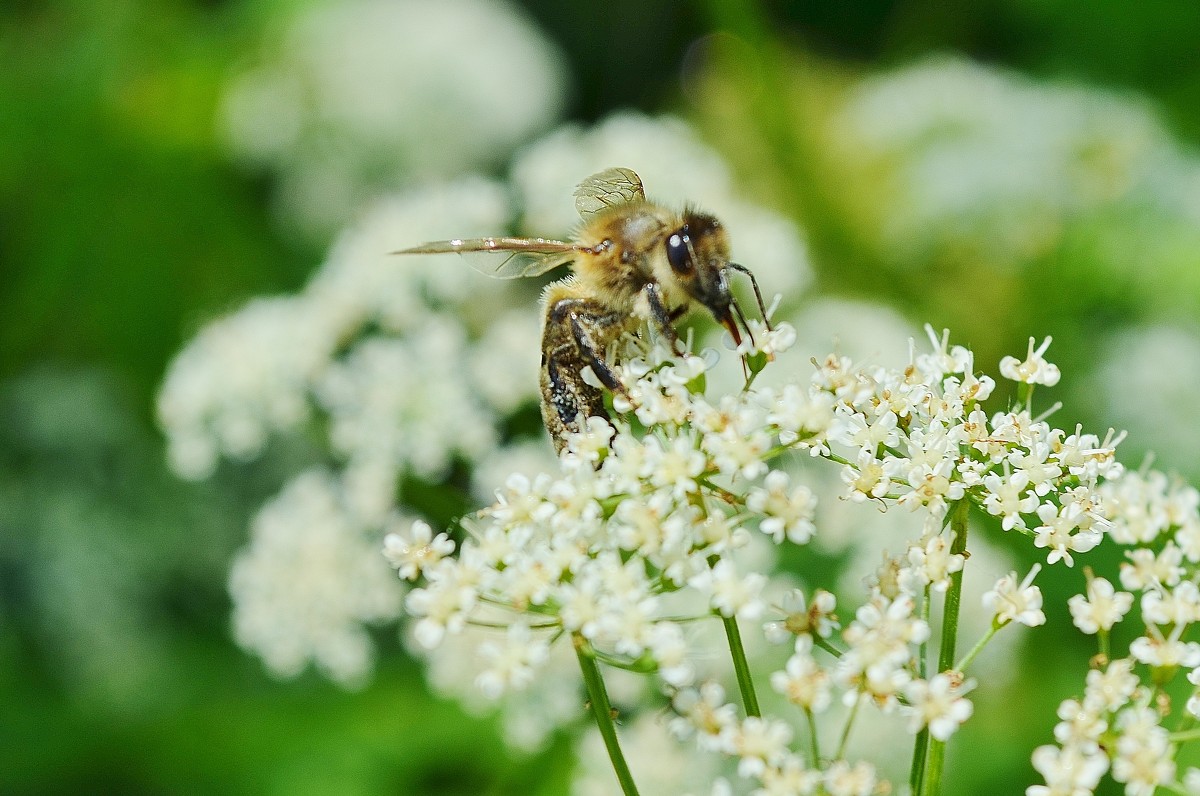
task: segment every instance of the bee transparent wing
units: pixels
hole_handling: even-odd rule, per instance
[[[470,239],[458,239],[433,242],[391,253],[396,254],[429,254],[458,253],[474,269],[494,278],[508,279],[539,276],[574,259],[579,251],[576,245],[561,241],[537,238],[496,237]]]
[[[633,171],[627,168],[616,167],[605,170],[591,176],[582,181],[574,192],[576,207],[581,216],[586,219],[606,208],[632,202],[645,201],[645,193],[640,177]]]

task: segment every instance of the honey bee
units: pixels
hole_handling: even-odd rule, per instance
[[[497,278],[536,277],[570,262],[574,273],[547,286],[544,292],[540,381],[542,419],[559,453],[566,447],[569,434],[581,432],[590,416],[608,419],[603,392],[596,382],[616,394],[626,390],[613,368],[610,352],[624,333],[637,331],[647,322],[678,351],[678,336],[673,324],[696,302],[706,308],[740,346],[742,340],[738,320],[749,336],[750,328],[728,285],[728,272],[735,271],[749,276],[764,323],[767,315],[757,282],[747,268],[731,261],[727,233],[716,217],[689,207],[677,213],[647,200],[640,177],[628,168],[611,168],[588,177],[575,189],[575,204],[583,222],[573,241],[514,237],[493,237],[437,241],[398,251],[393,254],[460,253],[478,270]],[[477,258],[476,252],[505,256]],[[584,378],[589,367],[595,380]]]

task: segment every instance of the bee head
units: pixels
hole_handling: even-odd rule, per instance
[[[719,221],[711,215],[689,210],[683,213],[683,225],[667,236],[665,243],[667,260],[676,283],[693,299],[707,308],[716,320],[729,330],[735,342],[740,344],[741,336],[731,309],[735,305],[726,274],[729,263],[729,249],[727,236]]]

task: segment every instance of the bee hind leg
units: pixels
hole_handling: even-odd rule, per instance
[[[565,298],[556,302],[549,308],[545,321],[541,375],[542,409],[543,420],[559,453],[565,448],[567,435],[583,431],[589,417],[610,418],[604,404],[603,389],[585,379],[583,373],[589,367],[599,383],[612,392],[626,394],[625,386],[606,360],[604,354],[608,342],[616,337],[626,324],[626,318],[583,299]]]

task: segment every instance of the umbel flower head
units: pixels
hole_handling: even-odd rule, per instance
[[[835,793],[874,789],[878,775],[868,762],[799,756],[792,748],[797,732],[782,719],[740,713],[699,669],[714,653],[697,648],[693,625],[709,617],[730,624],[762,621],[763,636],[774,642],[793,640],[795,652],[769,682],[783,698],[815,717],[839,703],[855,712],[860,705],[907,716],[909,730],[945,742],[973,712],[966,695],[976,684],[954,670],[921,674],[919,651],[932,635],[918,607],[959,578],[968,558],[947,544],[946,521],[951,509],[971,503],[1044,551],[1048,565],[1065,564],[1095,546],[1110,523],[1099,492],[1101,483],[1122,474],[1111,439],[1057,429],[1031,414],[1033,383],[1021,372],[1022,403],[989,414],[984,408],[996,382],[975,373],[972,353],[930,332],[931,352],[915,354],[902,369],[863,367],[836,355],[817,362],[811,378],[777,387],[754,387],[756,374],[795,339],[791,328],[782,323],[746,352],[752,370],[744,390],[715,398],[705,397],[704,384],[716,358],[672,352],[663,344],[630,337],[614,368],[627,390],[613,399],[613,419],[592,418],[568,443],[556,475],[510,475],[492,505],[463,520],[463,537],[451,555],[449,538],[421,525],[387,542],[388,557],[415,586],[405,602],[418,643],[431,650],[474,627],[492,631],[478,646],[476,686],[490,699],[535,683],[554,643],[569,637],[578,651],[610,666],[656,676],[680,716],[671,727],[703,750],[736,759],[738,773],[774,793],[800,782]],[[841,467],[844,497],[925,515],[924,532],[900,557],[889,558],[840,636],[834,595],[820,589],[773,599],[770,579],[751,561],[752,544],[805,545],[816,535],[814,494],[782,465],[800,452]],[[987,595],[995,632],[1010,623],[1034,626],[1044,623],[1035,569],[1020,583],[1011,575]]]

